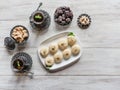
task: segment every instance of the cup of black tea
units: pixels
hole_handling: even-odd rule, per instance
[[[41,10],[40,8],[42,5],[42,3],[40,3],[37,9],[37,10],[34,11],[31,15],[29,19],[30,19],[30,24],[34,29],[39,30],[47,29],[49,27],[51,20],[50,16],[49,15],[45,10]]]
[[[31,56],[26,53],[22,52],[18,52],[20,53],[17,53],[13,56],[11,64],[12,68],[14,72],[29,72],[30,68],[31,70],[32,64],[32,60]]]

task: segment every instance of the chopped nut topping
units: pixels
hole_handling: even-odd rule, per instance
[[[12,36],[17,42],[22,43],[25,39],[26,38],[28,37],[27,29],[26,31],[23,27],[20,26],[15,28],[14,29],[12,33]]]

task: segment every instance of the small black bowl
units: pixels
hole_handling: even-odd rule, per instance
[[[49,13],[44,10],[36,10],[38,11],[34,11],[31,15],[29,19],[30,19],[30,24],[32,27],[33,28],[36,30],[38,30],[38,31],[47,29],[50,25],[51,21],[50,15],[48,14]],[[40,22],[35,21],[34,16],[37,14],[41,14],[43,16],[43,20]]]
[[[15,49],[16,45],[15,46],[15,41],[10,37],[5,37],[4,40],[4,44],[7,49],[7,50],[11,51]]]
[[[13,27],[10,33],[10,36],[13,38],[18,45],[22,45],[25,44],[29,37],[29,33],[28,29],[24,26],[20,25],[17,25]],[[22,27],[27,31],[28,35],[28,37],[24,39],[24,41],[20,43],[21,42],[16,41],[17,40],[12,37],[12,34],[13,30],[17,27]]]
[[[71,8],[66,6],[62,6],[60,7],[59,7],[55,10],[54,15],[54,20],[58,25],[62,26],[66,26],[70,25],[73,19],[73,13],[71,9],[69,9]]]

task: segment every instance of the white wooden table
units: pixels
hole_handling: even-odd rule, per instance
[[[120,0],[0,0],[0,90],[120,90]],[[47,38],[62,31],[72,31],[76,33],[79,37],[83,45],[84,52],[79,62],[68,68],[64,70],[54,73],[50,73],[48,72],[44,69],[39,61],[37,54],[37,48],[41,42]],[[23,51],[28,53],[32,56],[33,60],[33,66],[31,71],[33,71],[34,75],[33,79],[31,79],[27,76],[16,76],[12,71],[10,65],[11,59],[14,54],[20,50],[16,50],[12,53],[7,52],[7,51],[4,46],[3,42],[5,37],[10,35],[9,34],[10,30],[16,25],[20,24],[25,26],[29,29],[30,35],[26,48],[21,49],[20,51]],[[33,11],[37,8],[40,1],[44,2],[41,8],[49,12],[50,15],[52,20],[49,28],[47,32],[36,32],[32,31],[32,30],[29,23],[29,17]],[[53,19],[53,15],[55,10],[58,6],[65,6],[63,5],[70,6],[72,10],[74,13],[74,18],[72,23],[69,28],[61,30],[60,30],[56,27]],[[92,19],[92,23],[90,27],[86,30],[82,30],[77,26],[76,21],[78,16],[83,13],[86,13],[90,15]]]

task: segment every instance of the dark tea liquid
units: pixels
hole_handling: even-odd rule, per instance
[[[16,60],[13,62],[13,66],[15,69],[22,70],[24,67],[23,61],[18,59],[19,60]]]
[[[34,20],[37,22],[42,22],[44,18],[42,14],[40,13],[36,13],[34,16]]]

